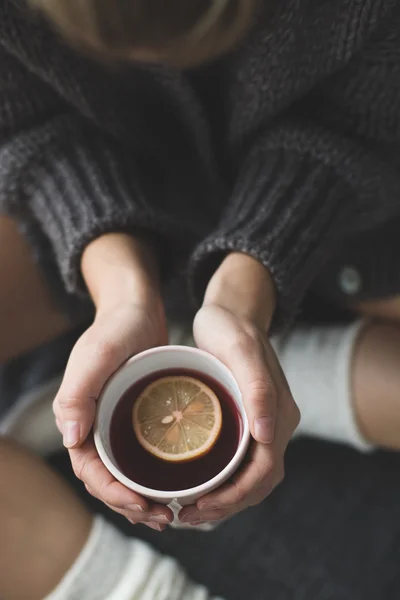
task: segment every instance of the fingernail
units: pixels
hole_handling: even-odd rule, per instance
[[[193,521],[189,523],[190,526],[195,527],[199,525],[204,523],[204,522],[200,520],[198,521]]]
[[[78,444],[80,439],[80,426],[78,422],[68,421],[64,423],[63,430],[63,443],[66,448],[71,448]]]
[[[163,523],[169,523],[170,521],[167,516],[163,515],[164,514],[160,514],[158,515],[153,515],[149,516],[149,520],[150,522]]]
[[[274,488],[272,485],[268,487],[264,493],[265,493],[265,499],[269,497],[272,493],[274,489]]]
[[[126,506],[126,509],[132,512],[144,513],[145,512],[141,505],[137,504],[130,504]]]
[[[269,417],[263,417],[255,419],[254,428],[255,437],[258,442],[266,444],[272,443],[274,441],[275,431],[275,420]]]
[[[180,520],[185,523],[191,523],[196,521],[196,515],[193,513],[188,513],[184,515],[183,516]],[[198,516],[197,518],[199,518]]]
[[[221,508],[219,505],[205,502],[199,504],[199,509],[202,511],[210,511],[217,510]]]
[[[156,523],[147,522],[146,525],[152,529],[160,532],[164,530],[163,529],[161,525]]]
[[[137,522],[133,520],[128,518],[127,520],[133,525],[136,525],[137,523]]]

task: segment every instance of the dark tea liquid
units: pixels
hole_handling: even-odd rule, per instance
[[[223,386],[211,378],[195,371],[182,369],[169,369],[154,373],[136,382],[122,397],[114,412],[111,423],[110,437],[111,447],[118,467],[124,475],[136,483],[149,488],[165,491],[185,490],[205,483],[221,472],[231,460],[235,454],[242,436],[243,426],[241,416],[232,397]],[[184,463],[169,463],[153,456],[144,449],[139,443],[134,432],[132,421],[132,412],[135,401],[148,385],[165,376],[186,376],[198,379],[208,385],[218,397],[222,410],[222,430],[216,443],[209,453],[199,459]]]

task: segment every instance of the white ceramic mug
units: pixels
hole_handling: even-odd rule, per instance
[[[174,519],[173,526],[180,526],[178,515],[181,508],[194,503],[201,497],[219,487],[234,474],[243,460],[247,451],[250,439],[249,425],[245,411],[240,390],[232,373],[224,364],[212,355],[200,350],[183,346],[166,346],[146,351],[132,358],[113,375],[104,388],[99,400],[94,432],[94,439],[97,450],[102,461],[115,478],[131,490],[147,498],[170,506],[174,513]],[[145,487],[126,477],[120,470],[113,455],[110,439],[110,427],[113,414],[122,396],[138,381],[155,372],[168,370],[169,369],[185,369],[203,373],[213,379],[225,388],[234,400],[241,417],[243,425],[242,432],[235,455],[222,471],[208,481],[194,488],[172,491],[164,491]]]

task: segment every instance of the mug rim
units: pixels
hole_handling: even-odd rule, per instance
[[[181,500],[194,496],[208,493],[224,482],[238,467],[245,457],[250,441],[250,429],[244,406],[240,412],[243,425],[243,432],[235,453],[227,465],[216,475],[202,484],[194,487],[171,491],[167,491],[147,487],[137,483],[126,476],[116,467],[106,451],[101,439],[99,423],[101,404],[106,400],[108,384],[131,364],[147,357],[168,352],[186,352],[203,356],[217,364],[219,368],[228,372],[235,382],[236,379],[228,367],[214,355],[197,348],[175,345],[162,346],[144,351],[128,359],[109,379],[99,398],[94,427],[94,442],[99,456],[109,472],[121,483],[131,490],[146,497],[154,498],[158,496],[171,501],[177,498]],[[124,393],[136,382],[132,381],[125,389]],[[236,406],[237,400],[234,398]]]

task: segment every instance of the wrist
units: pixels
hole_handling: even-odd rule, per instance
[[[237,315],[256,323],[261,328],[269,330],[276,306],[276,287],[269,270],[260,262],[248,255],[240,253],[231,253],[223,261],[211,279],[207,288],[204,301],[204,305],[217,304]]]
[[[117,305],[126,304],[144,304],[156,302],[160,295],[159,279],[156,259],[150,245],[146,242],[121,233],[113,233],[103,235],[96,239],[87,246],[82,256],[81,266],[82,274],[97,311],[106,311]]]

